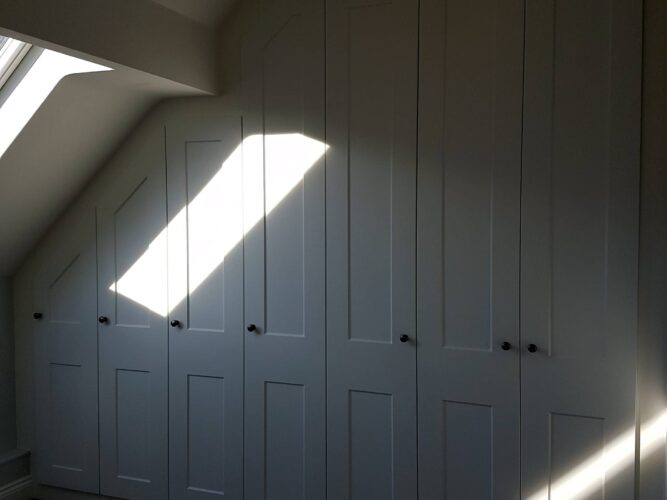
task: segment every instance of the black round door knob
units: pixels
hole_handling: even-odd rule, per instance
[[[505,341],[503,342],[502,342],[500,347],[501,347],[502,350],[507,351],[511,349],[511,345],[509,342]]]
[[[36,312],[33,314],[33,318],[36,320],[38,320],[42,319],[43,316],[42,313],[38,312]]]
[[[100,324],[104,324],[108,323],[109,320],[108,319],[106,316],[99,316],[98,321]]]
[[[248,332],[256,332],[257,330],[257,326],[254,324],[248,324],[246,329],[247,329]]]
[[[400,341],[404,343],[405,343],[409,340],[409,336],[406,334],[402,334],[399,338]]]
[[[177,320],[171,320],[170,323],[171,326],[174,327],[179,327],[181,326],[181,322]]]
[[[534,353],[538,350],[536,345],[531,343],[531,344],[528,345],[527,349],[530,353]]]

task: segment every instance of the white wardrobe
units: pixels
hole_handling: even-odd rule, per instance
[[[34,283],[35,366],[37,414],[36,478],[45,484],[122,498],[150,499],[403,500],[634,498],[635,360],[641,39],[641,6],[631,0],[475,0],[266,0],[258,4],[242,43],[240,89],[208,106],[174,106],[136,132],[39,248]]]

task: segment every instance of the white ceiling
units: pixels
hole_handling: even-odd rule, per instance
[[[230,11],[232,6],[236,3],[236,0],[151,0],[181,15],[197,22],[205,24],[209,26],[216,27],[220,24],[225,15]]]

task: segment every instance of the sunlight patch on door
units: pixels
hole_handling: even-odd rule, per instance
[[[606,478],[612,477],[625,469],[634,465],[636,440],[635,431],[633,427],[606,445],[604,450],[590,457],[564,475],[530,496],[527,500],[578,500],[587,498],[598,489],[600,484],[604,484]],[[641,459],[644,459],[664,444],[667,430],[667,409],[666,411],[642,425],[642,429],[640,437],[641,447]]]
[[[109,289],[124,296],[165,317],[189,294],[193,293],[223,261],[225,257],[264,216],[270,214],[291,191],[303,180],[304,176],[323,156],[328,147],[324,143],[297,133],[288,134],[253,135],[246,138],[223,163],[220,169],[188,205],[180,210],[137,260]],[[188,231],[210,231],[215,224],[206,222],[220,216],[220,192],[225,194],[227,207],[240,207],[243,202],[243,222],[228,228],[220,234],[213,234],[206,238],[207,245],[197,245],[197,256],[186,256],[187,245],[170,245],[169,265],[185,266],[190,263],[187,273],[180,269],[170,273],[169,296],[168,304],[162,299],[165,295],[158,280],[154,277],[165,271],[158,265],[164,260],[160,257],[167,244],[167,236],[180,242],[188,238]],[[256,191],[252,197],[242,197],[242,184],[253,186],[265,186],[266,193]],[[199,221],[193,226],[187,224],[188,214],[190,219]],[[204,234],[198,234],[196,239],[202,242]]]

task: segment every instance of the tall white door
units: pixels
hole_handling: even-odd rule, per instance
[[[631,0],[531,0],[527,2],[522,215],[522,491],[524,499],[634,499],[635,405],[635,363],[640,89],[642,3]]]
[[[519,436],[520,397],[519,378],[519,256],[523,38],[523,0],[500,2],[485,0],[422,0],[420,7],[420,51],[417,299],[419,408],[419,499],[518,499],[520,475]]]
[[[114,162],[115,176],[106,176],[107,183],[98,208],[98,274],[100,453],[101,492],[106,495],[137,499],[165,499],[168,495],[167,466],[168,426],[167,361],[167,260],[164,136],[163,127],[155,127],[148,131],[144,129]]]
[[[379,2],[364,0],[331,0],[327,2],[326,62],[327,142],[327,460],[329,498],[363,500],[414,500],[417,488],[415,291],[416,203],[417,65],[418,1],[410,0]]]
[[[262,1],[259,25],[245,40],[243,85],[245,94],[243,159],[244,163],[245,303],[245,493],[247,499],[314,500],[325,498],[325,304],[324,63],[324,31],[323,2],[310,0]]]
[[[34,453],[37,479],[40,483],[94,493],[99,493],[97,347],[95,210],[90,207],[66,216],[44,242],[40,250],[39,264],[35,274],[35,291],[36,309],[32,315],[35,322],[36,438]]]
[[[241,141],[242,137],[241,116],[237,115],[201,119],[180,118],[168,124],[166,137],[167,143],[169,282],[169,402],[170,498],[195,500],[221,497],[241,500],[243,492],[243,229]]]

